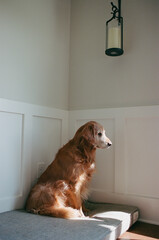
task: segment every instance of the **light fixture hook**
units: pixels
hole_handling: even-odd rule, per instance
[[[112,12],[110,13],[114,15],[113,16],[112,18],[115,18],[113,19],[118,18],[119,18],[119,8],[116,8],[118,7],[114,5],[112,1],[111,3],[112,7]],[[118,17],[117,15],[118,12]]]

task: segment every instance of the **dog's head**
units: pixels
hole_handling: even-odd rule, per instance
[[[84,142],[88,144],[93,146],[95,148],[107,148],[111,146],[112,144],[112,143],[108,137],[106,136],[105,131],[102,125],[94,121],[90,121],[85,124],[78,129],[74,137],[74,139],[77,139],[84,144]]]

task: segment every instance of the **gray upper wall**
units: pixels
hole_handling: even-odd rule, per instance
[[[69,105],[70,109],[85,109],[94,108],[123,107],[149,105],[154,105],[159,104],[159,19],[159,0],[121,0],[122,4],[122,14],[124,22],[124,55],[117,57],[110,57],[105,55],[105,21],[110,18],[111,6],[109,0],[72,0],[71,9],[71,45],[70,78],[70,92]],[[117,3],[115,0],[112,2]]]
[[[159,27],[158,22],[159,0],[122,0],[122,15],[124,19],[124,55],[119,57],[109,57],[105,55],[105,21],[109,19],[111,8],[110,1],[106,0],[15,0],[0,0],[0,98],[8,99],[67,110],[97,108],[151,105],[159,104]]]
[[[68,109],[69,65],[70,24],[70,0],[0,0],[0,98],[4,98],[13,100],[62,109]]]

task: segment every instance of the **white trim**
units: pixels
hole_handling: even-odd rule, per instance
[[[22,184],[21,185],[21,189],[19,189],[20,193],[13,196],[5,197],[0,198],[0,212],[5,211],[12,210],[12,209],[24,207],[25,202],[29,191],[30,191],[32,175],[31,176],[32,164],[32,160],[33,162],[32,155],[32,127],[33,117],[57,119],[61,121],[61,128],[60,132],[61,132],[60,144],[62,145],[67,142],[68,138],[68,111],[52,108],[25,103],[4,99],[0,99],[0,112],[3,113],[17,114],[22,116],[22,121],[21,152],[21,157],[22,165],[21,174],[22,178],[21,180]],[[3,141],[3,139],[0,140]]]
[[[113,149],[115,158],[114,160],[115,164],[114,189],[100,188],[97,189],[94,185],[91,185],[92,191],[91,195],[91,199],[95,201],[105,201],[124,204],[140,206],[138,207],[141,208],[141,219],[149,222],[151,221],[159,224],[159,208],[158,210],[159,202],[159,191],[157,188],[153,190],[153,183],[154,179],[144,179],[145,183],[145,187],[149,183],[152,187],[150,192],[147,190],[140,193],[137,185],[133,185],[133,189],[128,187],[129,175],[127,174],[127,170],[131,171],[130,170],[130,165],[128,170],[128,148],[127,139],[127,134],[126,121],[133,120],[142,121],[146,121],[151,122],[151,119],[156,119],[155,123],[159,117],[159,106],[158,105],[154,106],[150,106],[121,108],[93,109],[89,110],[76,110],[70,111],[69,132],[71,137],[72,137],[77,126],[76,127],[77,122],[81,122],[92,120],[101,121],[105,121],[106,126],[108,119],[115,119],[115,128],[113,129],[115,137],[115,141],[112,146],[115,145],[114,150]],[[101,182],[100,173],[95,181]],[[157,133],[159,130],[159,123],[158,123],[156,131]],[[156,181],[159,182],[159,178],[157,174]],[[107,167],[103,161],[103,168]],[[158,154],[158,150],[156,147],[156,155]],[[131,184],[133,184],[133,180],[131,178]],[[132,162],[129,158],[129,164]],[[136,158],[136,167],[138,163]],[[156,164],[157,166],[157,159],[155,159]],[[149,169],[145,169],[145,171],[149,171]],[[136,177],[134,171],[134,179]],[[146,148],[145,151],[149,151]],[[107,154],[102,152],[101,154]],[[107,181],[104,178],[103,181]],[[153,167],[151,167],[152,172]],[[142,182],[141,186],[144,184]],[[144,167],[146,168],[146,164]],[[143,144],[142,147],[143,150]]]
[[[112,176],[110,173],[110,178],[113,182],[115,186],[105,184],[109,187],[96,188],[92,185],[92,190],[91,197],[93,200],[111,202],[138,206],[141,210],[141,220],[147,222],[159,224],[159,212],[158,208],[159,204],[158,189],[156,189],[156,196],[151,193],[145,194],[141,194],[137,191],[132,192],[132,189],[129,190],[127,183],[129,177],[127,174],[128,167],[127,156],[127,130],[125,126],[125,119],[153,119],[159,117],[159,106],[132,107],[128,108],[113,108],[101,109],[79,110],[68,111],[25,103],[13,101],[12,100],[0,99],[0,112],[16,114],[22,115],[22,140],[21,144],[22,174],[22,196],[12,196],[8,198],[5,197],[0,199],[0,211],[5,211],[17,208],[23,207],[28,193],[30,189],[31,185],[32,174],[31,173],[33,161],[32,157],[32,144],[33,122],[33,118],[36,117],[47,119],[60,120],[62,125],[58,124],[60,135],[61,133],[61,145],[65,144],[70,138],[72,138],[80,122],[92,120],[101,121],[106,124],[111,122],[111,119],[114,123],[109,124],[112,127],[114,139],[113,146],[113,151],[111,154],[111,158],[113,158],[113,162],[111,166]],[[106,180],[97,178],[97,181],[100,180],[98,184]],[[145,181],[151,181],[151,179],[146,179]],[[156,181],[158,181],[158,176],[156,176]],[[105,155],[104,150],[101,154]],[[110,170],[107,168],[106,172]],[[102,166],[106,168],[106,165]]]

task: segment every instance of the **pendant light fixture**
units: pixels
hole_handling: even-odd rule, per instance
[[[105,54],[109,56],[118,56],[122,55],[124,51],[123,50],[123,19],[121,16],[121,0],[118,0],[118,7],[117,7],[111,2],[112,7],[112,11],[111,14],[113,15],[106,23],[106,47]]]

